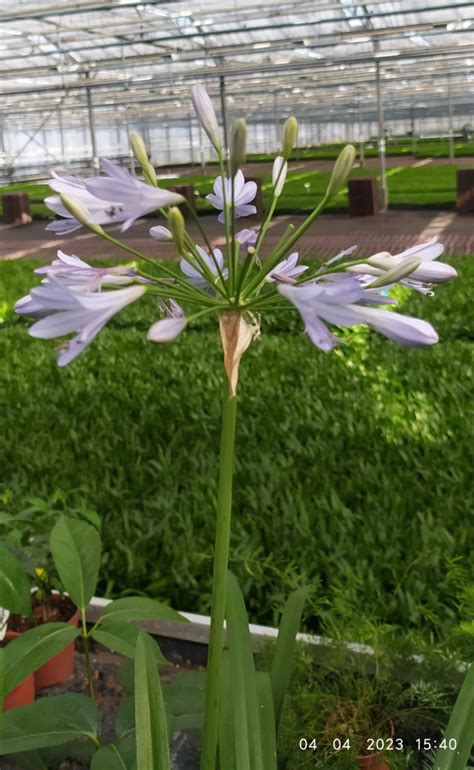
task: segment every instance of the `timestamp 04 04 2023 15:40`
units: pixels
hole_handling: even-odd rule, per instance
[[[374,753],[394,751],[404,751],[407,747],[403,739],[390,737],[384,738],[371,738],[366,739],[366,745],[361,747],[364,753]],[[434,739],[430,737],[420,737],[410,744],[412,748],[418,751],[431,751],[436,750],[457,751],[457,742],[455,738],[445,739],[447,738]],[[339,738],[337,737],[328,742],[324,742],[324,747],[332,749],[334,752],[349,751],[353,748],[350,738]],[[316,738],[306,737],[299,738],[299,749],[302,751],[317,751],[318,745]]]

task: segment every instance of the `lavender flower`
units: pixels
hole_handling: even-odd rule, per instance
[[[257,232],[250,229],[243,229],[236,234],[236,240],[242,245],[248,249],[253,246],[254,246],[257,240],[258,234]]]
[[[171,299],[168,306],[164,307],[169,316],[154,323],[150,328],[147,335],[147,339],[154,342],[166,343],[175,339],[185,328],[187,324],[184,314],[184,312],[178,303]]]
[[[303,265],[296,266],[299,257],[298,252],[295,252],[281,262],[267,275],[266,280],[270,282],[294,283],[296,278],[304,272],[309,269],[309,266]]]
[[[184,201],[181,195],[149,185],[132,176],[127,170],[116,165],[104,159],[100,165],[106,175],[85,180],[85,186],[88,192],[100,200],[119,200],[123,208],[124,220],[121,230],[126,231],[137,218],[163,207],[178,205]]]
[[[221,249],[213,249],[212,256],[206,252],[203,248],[196,244],[196,248],[202,260],[208,268],[217,278],[219,275],[219,269],[225,278],[227,275],[227,270],[224,270],[224,258]],[[190,282],[199,288],[207,288],[209,285],[207,278],[196,268],[183,258],[180,262],[181,271],[186,275]]]
[[[364,275],[368,278],[372,276],[378,277],[391,270],[408,258],[417,258],[421,260],[421,264],[408,276],[400,281],[401,284],[424,294],[433,294],[432,289],[425,284],[436,284],[446,282],[457,276],[456,270],[450,265],[435,261],[444,252],[444,246],[438,242],[436,235],[431,240],[413,247],[395,255],[385,252],[374,255],[368,259],[368,264],[353,265],[347,268],[348,271]]]
[[[288,164],[284,157],[281,156],[277,156],[274,161],[272,169],[272,184],[274,188],[274,196],[279,197],[283,189],[285,182],[288,168]]]
[[[173,240],[173,236],[169,229],[160,225],[150,228],[149,232],[150,236],[156,240],[165,242],[169,242]]]
[[[430,324],[420,319],[407,317],[387,310],[364,306],[362,302],[367,301],[366,290],[357,279],[346,276],[345,280],[327,281],[299,286],[280,284],[277,290],[297,308],[305,323],[305,329],[312,342],[321,349],[327,351],[332,349],[340,340],[328,330],[323,321],[339,327],[344,327],[361,324],[366,324],[378,332],[402,345],[413,347],[420,347],[438,342],[438,336]],[[369,297],[373,300],[373,294]]]
[[[255,214],[257,210],[255,206],[248,204],[255,198],[257,191],[257,186],[255,182],[245,182],[244,175],[239,169],[232,180],[220,176],[216,178],[213,188],[214,192],[206,196],[213,206],[221,211],[218,217],[218,222],[225,223],[225,218],[224,209],[226,204],[230,208],[232,201],[232,184],[234,189],[234,195],[235,217],[238,218]],[[224,200],[224,192],[225,194],[225,203]]]
[[[14,307],[17,313],[24,314],[31,302],[38,311],[34,314],[44,316],[28,329],[31,336],[44,339],[54,338],[77,332],[77,336],[70,340],[60,351],[58,357],[58,366],[64,366],[73,360],[86,348],[112,316],[143,295],[146,290],[145,286],[132,286],[122,289],[103,292],[83,292],[72,289],[59,279],[50,274],[47,282],[31,290],[29,297],[32,302],[24,301],[29,298],[24,298]],[[31,308],[27,314],[31,316]]]
[[[91,224],[105,225],[123,222],[127,216],[121,203],[98,199],[86,189],[84,180],[71,176],[60,177],[53,172],[53,178],[47,183],[56,192],[67,195],[83,205],[89,211]],[[65,219],[52,221],[47,225],[46,230],[61,234],[66,234],[74,231],[83,226],[66,208],[62,202],[59,195],[53,195],[46,198],[44,202],[52,211]]]
[[[128,285],[138,278],[135,268],[121,267],[107,267],[103,268],[93,267],[74,255],[67,255],[58,249],[57,258],[51,264],[38,268],[34,272],[40,275],[53,276],[61,279],[70,287],[78,290],[91,292],[100,290],[102,286]]]

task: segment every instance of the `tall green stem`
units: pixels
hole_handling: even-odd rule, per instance
[[[95,695],[93,683],[92,667],[91,666],[89,644],[89,636],[87,631],[86,616],[85,609],[81,609],[81,618],[82,630],[81,634],[83,642],[87,675],[90,696],[93,702],[95,702]]]
[[[231,522],[232,494],[236,416],[237,407],[236,398],[230,398],[227,377],[225,377],[222,407],[222,423],[218,496],[212,598],[210,638],[209,642],[203,746],[201,761],[201,770],[215,770],[217,749],[220,687],[226,596],[226,587],[229,553]]]

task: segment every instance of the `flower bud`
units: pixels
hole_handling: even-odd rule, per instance
[[[401,261],[391,269],[385,272],[374,281],[366,287],[368,288],[377,288],[396,283],[407,277],[417,269],[421,265],[422,261],[419,257],[410,257]]]
[[[230,152],[230,164],[231,176],[234,177],[236,173],[245,161],[246,150],[247,128],[246,123],[244,119],[239,119],[233,123],[231,129]]]
[[[206,90],[200,85],[195,85],[192,89],[192,99],[194,108],[198,118],[203,128],[217,152],[221,152],[222,146],[219,134],[219,129],[215,112],[212,102]]]
[[[183,253],[184,247],[185,224],[183,216],[178,207],[174,206],[169,209],[167,217],[167,222],[168,228],[172,235],[173,240],[180,254]]]
[[[339,155],[334,166],[331,178],[327,189],[326,196],[331,197],[337,194],[343,187],[352,168],[356,155],[356,149],[351,145],[346,145]]]
[[[297,119],[291,115],[285,122],[283,129],[282,154],[285,159],[288,159],[295,145],[298,132],[298,126]]]
[[[88,227],[96,233],[102,233],[103,229],[98,225],[90,223],[90,214],[86,207],[81,203],[66,195],[60,194],[60,200],[66,209],[79,223]]]
[[[274,188],[274,193],[275,197],[279,197],[283,189],[286,178],[288,168],[288,164],[282,156],[277,156],[274,161],[272,171],[272,184]]]
[[[140,165],[148,182],[153,185],[156,185],[156,178],[155,171],[149,159],[145,144],[140,134],[136,132],[132,132],[129,139],[131,148],[136,159]]]

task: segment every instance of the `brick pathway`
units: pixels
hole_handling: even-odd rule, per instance
[[[445,245],[447,255],[474,254],[474,215],[458,215],[452,211],[440,212],[423,210],[410,212],[392,211],[376,217],[352,218],[346,213],[328,214],[321,216],[299,242],[298,249],[302,256],[314,256],[329,257],[341,250],[355,244],[359,245],[358,254],[365,256],[384,250],[396,253],[436,235]],[[53,258],[58,248],[85,258],[96,257],[119,257],[122,253],[90,232],[81,230],[68,236],[57,237],[45,231],[45,222],[36,222],[18,227],[0,226],[0,259],[18,259],[29,257]],[[172,245],[159,243],[148,237],[148,229],[157,222],[151,218],[139,222],[122,236],[125,242],[151,257],[172,257],[174,253]],[[264,253],[272,247],[290,222],[298,226],[304,219],[300,216],[287,215],[276,217],[268,233]],[[223,244],[223,228],[213,216],[206,216],[201,219],[214,246]],[[189,230],[198,243],[203,243],[192,223]],[[242,220],[242,227],[255,227],[255,222],[250,219]],[[115,234],[120,237],[119,228],[115,227]]]

